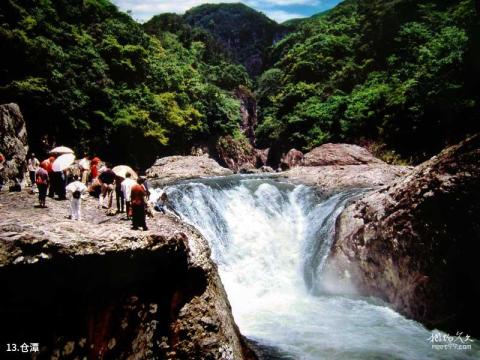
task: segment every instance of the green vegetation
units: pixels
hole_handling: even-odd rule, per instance
[[[267,51],[274,41],[279,38],[288,31],[287,27],[278,24],[261,13],[258,12],[241,3],[236,3],[232,4],[206,4],[193,8],[185,13],[183,17],[186,23],[193,27],[203,29],[212,35],[215,40],[221,45],[226,53],[237,63],[243,64],[252,76],[257,76],[264,70],[269,61]]]
[[[262,74],[258,81],[257,91],[259,100],[261,124],[257,133],[262,146],[276,146],[284,150],[294,146],[307,150],[328,141],[362,142],[367,140],[376,142],[387,151],[396,151],[389,158],[401,156],[419,161],[437,152],[446,145],[464,138],[466,133],[479,130],[479,89],[475,84],[480,74],[480,34],[479,19],[473,0],[455,1],[425,1],[420,3],[403,0],[382,1],[378,0],[360,1],[347,0],[332,11],[298,24],[298,28],[275,45],[272,50],[274,66]]]
[[[386,159],[396,162],[407,160],[420,161],[479,129],[480,103],[480,23],[474,0],[415,1],[401,0],[346,0],[334,9],[305,20],[296,20],[280,25],[242,4],[201,5],[183,15],[161,14],[141,26],[106,0],[5,0],[0,3],[0,42],[2,49],[0,60],[0,103],[18,102],[25,116],[33,149],[40,150],[54,141],[99,154],[112,160],[147,166],[159,155],[188,152],[193,143],[216,143],[220,139],[234,139],[239,135],[240,104],[231,91],[239,87],[255,88],[259,111],[258,145],[282,152],[294,147],[305,151],[329,141],[368,144]]]
[[[28,0],[4,0],[0,6],[0,42],[2,49],[0,60],[0,103],[18,102],[26,118],[31,142],[35,150],[47,147],[54,141],[77,147],[77,151],[89,150],[114,161],[125,161],[147,167],[157,155],[187,151],[193,142],[233,133],[240,121],[239,104],[230,91],[238,85],[249,85],[250,80],[243,66],[231,63],[226,56],[216,56],[215,42],[204,32],[179,31],[173,24],[171,29],[156,28],[154,23],[143,27],[106,0],[44,0],[32,2]]]

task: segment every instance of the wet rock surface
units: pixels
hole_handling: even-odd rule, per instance
[[[6,186],[12,185],[15,179],[23,180],[27,171],[26,160],[28,149],[26,125],[18,105],[12,103],[10,104],[0,105],[0,152],[5,158],[5,162],[0,165],[0,177],[3,178]]]
[[[146,359],[234,359],[253,358],[232,318],[230,306],[215,266],[210,259],[210,250],[204,238],[194,229],[172,216],[157,215],[154,219],[147,220],[149,231],[130,231],[130,222],[124,220],[125,214],[109,216],[97,208],[94,198],[84,200],[84,221],[77,222],[67,219],[69,201],[47,200],[47,209],[35,208],[36,197],[25,192],[17,193],[0,192],[0,283],[2,290],[0,301],[0,338],[13,343],[26,341],[40,343],[40,349],[37,358]]]
[[[232,171],[219,165],[216,161],[208,157],[208,155],[201,156],[173,156],[161,158],[156,161],[153,166],[146,171],[146,177],[161,185],[172,183],[182,180],[205,177],[223,176],[232,175]]]
[[[480,302],[480,286],[477,278],[479,273],[478,256],[480,245],[480,136],[478,135],[458,145],[445,150],[437,156],[417,167],[408,175],[383,188],[372,192],[346,208],[337,221],[336,241],[329,259],[327,276],[332,276],[339,287],[339,279],[347,285],[352,283],[357,290],[366,295],[376,295],[390,302],[396,310],[407,316],[423,323],[432,328],[438,328],[453,332],[460,331],[479,337],[480,328],[474,315]]]

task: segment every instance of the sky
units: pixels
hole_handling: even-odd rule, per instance
[[[164,0],[111,0],[123,11],[131,11],[133,18],[141,22],[147,21],[154,15],[167,12],[172,12],[181,14],[192,7],[207,3],[236,3],[241,2],[263,13],[272,19],[280,23],[293,18],[298,18],[307,17],[331,8],[342,0],[245,0],[241,1],[237,0],[174,0],[170,1]]]

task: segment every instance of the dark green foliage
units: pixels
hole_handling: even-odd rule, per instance
[[[262,145],[281,144],[285,148],[296,146],[307,150],[326,141],[343,141],[358,142],[365,139],[382,143],[406,157],[422,160],[438,151],[446,145],[464,138],[467,133],[479,130],[479,88],[472,84],[480,72],[479,32],[479,20],[473,0],[437,2],[433,1],[419,2],[404,0],[383,1],[379,0],[359,1],[347,0],[326,14],[296,24],[298,29],[273,46],[272,55],[275,69],[266,71],[258,80],[258,92],[261,124],[258,132]]]
[[[259,75],[263,69],[266,62],[267,49],[279,38],[288,31],[288,28],[278,24],[264,15],[240,3],[234,4],[207,4],[196,7],[186,12],[184,16],[185,21],[193,27],[203,29],[207,31],[215,38],[235,61],[245,66],[249,73],[254,76]]]
[[[33,147],[37,151],[50,146],[55,142],[73,146],[79,151],[88,150],[115,161],[124,161],[143,166],[149,165],[158,154],[186,152],[190,144],[201,139],[229,134],[239,126],[239,103],[231,96],[231,90],[241,84],[248,85],[250,81],[243,67],[233,64],[225,57],[212,55],[216,52],[213,39],[205,32],[193,30],[175,15],[163,15],[160,26],[154,22],[144,26],[151,35],[146,33],[143,27],[106,0],[57,0],[53,1],[5,0],[0,4],[0,41],[2,52],[0,59],[0,103],[17,102],[24,113]]]
[[[390,158],[422,160],[470,133],[480,130],[480,91],[477,84],[480,74],[480,31],[479,16],[473,0],[418,1],[404,0],[346,0],[334,9],[311,18],[279,25],[261,14],[241,4],[202,5],[189,11],[183,16],[162,13],[141,26],[106,0],[5,0],[0,3],[0,103],[18,102],[24,112],[33,148],[37,151],[57,143],[73,146],[79,151],[87,150],[111,159],[146,166],[158,155],[186,152],[192,144],[206,142],[237,133],[240,120],[239,101],[234,98],[232,90],[242,86],[253,87],[248,71],[254,75],[259,112],[258,145],[280,153],[293,147],[308,150],[328,141],[356,142],[373,144]]]

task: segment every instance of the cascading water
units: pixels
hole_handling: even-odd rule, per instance
[[[474,350],[464,351],[432,350],[432,344],[428,339],[433,334],[416,322],[404,318],[380,301],[370,298],[322,294],[320,283],[321,271],[333,241],[335,220],[349,199],[358,195],[360,191],[350,190],[324,198],[311,188],[283,183],[271,179],[235,176],[226,178],[194,181],[173,186],[166,190],[175,209],[185,220],[199,229],[209,242],[214,261],[218,264],[221,278],[228,295],[236,322],[244,335],[266,348],[277,348],[285,359],[469,359],[477,358],[480,354],[477,343]],[[264,358],[279,358],[272,355]]]

